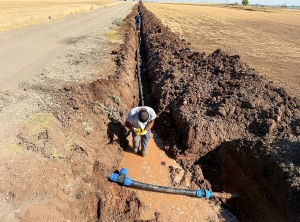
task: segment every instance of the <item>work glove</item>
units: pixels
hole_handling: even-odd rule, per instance
[[[139,134],[140,135],[146,135],[147,134],[147,130],[143,129],[142,129]]]
[[[147,130],[146,130],[139,128],[133,128],[133,129],[137,135],[143,135],[147,134]]]
[[[140,128],[133,128],[134,132],[138,135],[139,135],[142,129]]]

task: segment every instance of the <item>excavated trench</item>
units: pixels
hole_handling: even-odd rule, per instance
[[[223,203],[242,221],[300,221],[299,201],[300,197],[300,161],[297,157],[300,153],[300,100],[289,96],[282,88],[277,88],[242,61],[238,55],[230,56],[220,50],[207,55],[192,50],[192,45],[181,40],[166,27],[150,12],[143,5],[139,4],[142,17],[141,35],[143,40],[142,50],[147,62],[147,71],[151,86],[152,99],[151,103],[158,114],[155,126],[155,130],[164,141],[166,153],[182,165],[184,169],[191,172],[193,176],[192,180],[197,186],[215,191],[222,191],[241,194],[238,198],[229,200]],[[204,175],[201,179],[201,169]]]
[[[289,97],[283,88],[277,88],[242,61],[238,55],[230,56],[218,49],[209,55],[192,50],[192,44],[182,41],[145,8],[140,2],[134,7],[132,12],[127,18],[123,27],[125,35],[124,42],[118,51],[114,51],[116,68],[115,73],[91,83],[75,86],[65,86],[57,97],[62,108],[55,111],[55,116],[81,140],[81,145],[72,147],[72,154],[69,158],[74,172],[82,176],[83,185],[76,190],[78,202],[76,206],[82,206],[79,211],[90,221],[136,221],[142,211],[143,205],[133,192],[110,183],[105,176],[107,172],[112,172],[116,167],[128,142],[124,123],[128,110],[139,104],[139,88],[136,73],[136,51],[138,41],[134,18],[140,6],[142,20],[141,33],[142,41],[140,57],[142,81],[149,85],[144,85],[145,104],[153,107],[158,115],[153,128],[164,142],[164,149],[167,155],[177,161],[185,171],[190,172],[192,186],[217,192],[240,193],[239,197],[221,202],[241,221],[300,221],[300,158],[300,99]],[[79,122],[86,117],[95,124],[94,133],[86,133],[82,136],[83,129]],[[94,170],[91,174],[79,173],[85,170],[85,166]]]

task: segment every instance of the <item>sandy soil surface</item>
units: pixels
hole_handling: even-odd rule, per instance
[[[137,196],[144,206],[141,214],[139,220],[146,221],[151,221],[156,220],[173,222],[182,221],[195,221],[199,222],[214,221],[237,221],[235,217],[226,210],[222,208],[220,202],[216,203],[213,199],[199,198],[194,195],[189,196],[185,195],[173,194],[162,192],[155,192],[134,187],[128,188],[131,189],[137,193]],[[132,140],[131,136],[127,137],[129,141],[129,145],[125,151],[122,159],[119,164],[119,169],[126,168],[127,172],[127,176],[136,181],[153,185],[169,187],[175,187],[181,189],[192,190],[196,190],[198,187],[191,183],[191,175],[189,171],[185,171],[178,162],[167,156],[164,150],[163,141],[161,141],[155,132],[152,133],[147,150],[147,154],[144,158],[139,154],[133,154]]]

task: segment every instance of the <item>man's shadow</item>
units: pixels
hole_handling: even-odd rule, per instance
[[[129,146],[129,142],[127,138],[130,134],[131,132],[129,129],[128,133],[126,128],[121,122],[117,121],[112,121],[108,124],[107,133],[110,141],[109,143],[111,144],[115,142],[116,142],[121,145],[119,146],[126,152],[133,152],[133,148],[130,144]]]

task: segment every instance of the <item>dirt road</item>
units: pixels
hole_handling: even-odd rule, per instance
[[[0,85],[1,91],[12,89],[16,87],[22,82],[32,80],[36,75],[40,75],[45,67],[49,64],[65,54],[68,50],[72,49],[75,43],[81,40],[89,38],[93,36],[98,36],[98,38],[112,25],[113,21],[120,17],[125,16],[129,9],[134,3],[126,3],[93,11],[89,13],[84,13],[78,14],[61,19],[52,21],[41,25],[32,26],[4,32],[0,34],[0,65],[1,69],[0,74]]]

